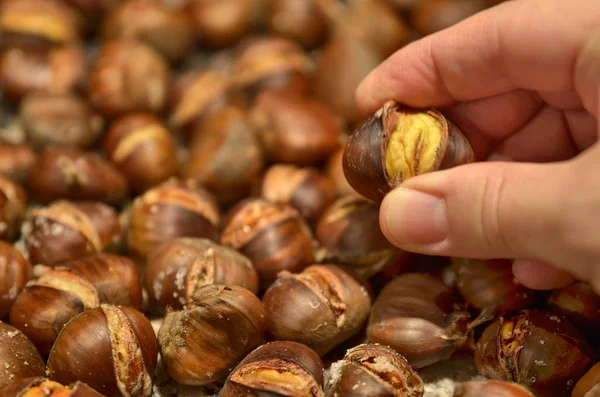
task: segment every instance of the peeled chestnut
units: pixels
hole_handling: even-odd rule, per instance
[[[135,111],[143,111],[160,112],[166,104],[170,74],[168,65],[161,55],[150,46],[134,40],[119,39],[102,44],[91,71],[88,90],[88,99],[99,113],[108,118],[113,118],[122,114]]]
[[[183,59],[188,53],[194,44],[193,29],[190,19],[187,14],[180,10],[173,10],[163,5],[159,1],[133,0],[122,3],[111,11],[103,21],[101,37],[106,41],[117,39],[136,39],[148,44],[170,61],[175,63]]]
[[[600,395],[600,363],[596,363],[583,377],[582,376],[576,384],[572,392],[571,397],[594,397]]]
[[[252,112],[252,118],[256,125],[267,155],[272,161],[305,165],[319,164],[328,158],[338,147],[341,135],[340,124],[333,114],[322,104],[318,101],[300,94],[296,94],[273,91],[267,91],[258,96]]]
[[[107,304],[129,306],[139,310],[142,308],[142,288],[140,275],[136,264],[128,258],[123,256],[107,253],[99,253],[72,260],[58,263],[58,266],[70,269],[73,272],[91,282],[96,288],[100,301]]]
[[[330,205],[334,202],[336,195],[336,191],[332,181],[315,168],[309,167],[302,168],[291,165],[277,164],[269,168],[265,174],[260,187],[260,193],[262,197],[272,202],[289,204],[298,210],[304,219],[314,224]]]
[[[47,93],[32,93],[25,98],[21,105],[19,118],[22,127],[27,137],[27,141],[37,148],[44,148],[48,146],[69,146],[84,149],[92,147],[102,131],[104,122],[101,117],[95,115],[84,100],[70,93],[53,94]]]
[[[128,246],[131,253],[144,259],[152,248],[163,242],[179,237],[192,237],[217,239],[217,227],[220,221],[220,216],[214,197],[194,180],[190,179],[184,180],[172,179],[146,192],[135,200],[131,208],[128,233]]]
[[[322,261],[341,264],[349,267],[365,277],[370,277],[392,263],[398,255],[399,251],[385,237],[382,233],[379,224],[379,206],[368,200],[356,195],[351,195],[337,200],[329,207],[319,220],[316,230],[316,236],[321,248],[320,255]]]
[[[512,270],[512,262],[508,260],[490,260],[484,261],[460,258],[453,258],[452,267],[456,277],[456,288],[468,304],[479,310],[485,310],[491,313],[506,312],[524,309],[534,304],[539,294],[519,283],[514,276]]]
[[[39,264],[52,265],[61,261],[80,258],[109,248],[121,239],[121,228],[118,215],[111,207],[100,203],[92,202],[79,202],[57,201],[46,207],[36,208],[31,211],[28,221],[23,226],[23,238],[28,256],[32,264]]]
[[[159,118],[149,113],[132,113],[121,117],[112,122],[108,131],[103,140],[104,153],[126,177],[133,190],[143,191],[156,185],[175,175],[178,169],[177,146],[173,136]]]
[[[2,397],[52,397],[105,397],[84,383],[78,381],[69,386],[64,386],[59,383],[47,379],[40,376],[41,377],[30,377],[18,381],[12,382],[5,387],[3,391]]]
[[[535,397],[532,393],[523,387],[516,383],[494,380],[475,380],[457,384],[454,394],[454,397],[480,397],[484,396],[497,397]]]
[[[14,240],[18,235],[20,225],[26,211],[28,199],[25,191],[21,185],[11,180],[0,175],[0,240]]]
[[[30,172],[36,161],[36,155],[30,146],[26,144],[16,144],[0,142],[0,176],[4,176],[17,181],[22,182],[27,180]]]
[[[482,0],[423,0],[412,9],[410,13],[410,24],[422,35],[428,35],[447,28],[465,19],[470,16],[487,8],[487,4]]]
[[[395,396],[402,397],[422,397],[424,393],[424,383],[418,374],[411,368],[406,359],[389,347],[377,344],[363,344],[347,351],[343,359],[332,364],[331,371],[325,394],[328,397],[344,396],[349,397]]]
[[[233,371],[229,376],[221,392],[220,397],[237,397],[242,395],[250,397],[271,396],[310,397],[322,397],[323,371],[323,364],[318,355],[308,347],[299,343],[288,341],[281,341],[266,344],[259,347],[249,354]]]
[[[67,269],[61,268],[56,268],[45,273],[39,278],[28,283],[23,291],[17,296],[10,313],[10,323],[26,335],[34,344],[42,355],[47,356],[60,331],[72,318],[86,310],[98,306],[100,301],[96,288],[85,278]]]
[[[141,313],[131,308],[122,306],[103,305],[87,311],[74,318],[63,328],[51,350],[48,362],[47,372],[52,379],[65,384],[80,380],[108,397],[130,396],[135,397],[149,397],[152,392],[152,377],[156,367],[158,355],[158,346],[154,331],[148,319]]]
[[[80,151],[74,148],[60,147],[49,147],[38,156],[37,162],[31,173],[29,180],[29,186],[36,199],[43,202],[47,202],[57,199],[86,200],[100,201],[112,204],[118,204],[128,195],[127,179],[114,166],[95,153]]]
[[[339,267],[332,265],[316,265],[307,267],[302,273],[294,274],[282,271],[276,280],[267,290],[263,298],[268,332],[277,340],[291,340],[306,344],[322,356],[336,346],[360,331],[368,317],[371,306],[371,299],[366,284]]]
[[[28,47],[22,48],[11,48],[0,53],[0,84],[4,90],[4,94],[14,102],[18,102],[29,93],[36,92],[46,92],[57,94],[72,92],[81,89],[87,74],[87,55],[84,49],[78,46],[44,47]]]
[[[350,184],[357,192],[379,203],[387,193],[411,177],[430,172],[445,169],[474,161],[474,152],[467,138],[459,129],[436,110],[416,110],[392,101],[389,101],[351,135],[346,145],[343,162],[345,176]]]
[[[293,207],[282,204],[271,203],[263,199],[250,198],[241,202],[232,209],[228,221],[224,226],[221,236],[221,243],[240,252],[251,260],[260,277],[261,286],[265,287],[274,281],[280,271],[286,270],[297,273],[313,262],[314,256],[312,244],[312,237],[309,227]]]
[[[189,148],[189,159],[183,168],[182,173],[185,177],[195,178],[214,193],[219,202],[226,204],[232,203],[248,194],[250,187],[255,180],[259,178],[263,169],[264,161],[261,146],[247,112],[239,107],[230,106],[207,117],[199,124]]]
[[[491,378],[516,382],[530,389],[537,397],[555,397],[568,396],[576,383],[593,364],[594,353],[587,341],[565,317],[548,312],[533,310],[522,310],[499,318],[486,328],[478,342],[475,351],[475,364],[482,375]]]
[[[24,258],[20,251],[15,248],[10,244],[0,241],[0,320],[7,318],[14,301],[18,294],[23,289],[25,285],[32,277],[32,267],[28,260]]]
[[[180,384],[189,385],[208,385],[224,379],[235,365],[251,351],[260,345],[265,331],[264,309],[259,299],[251,292],[239,286],[215,285],[204,285],[194,291],[184,311],[168,312],[158,333],[161,356],[167,373]]]
[[[9,383],[30,377],[43,376],[45,373],[45,365],[41,357],[36,348],[26,336],[16,328],[0,321],[0,363],[2,363],[2,367],[0,371],[0,390],[0,394]]]
[[[387,284],[376,299],[369,320],[367,334],[369,342],[378,343],[389,346],[405,357],[411,366],[418,369],[447,359],[467,341],[467,329],[468,313],[462,311],[457,298],[442,282],[427,274],[421,273],[408,273],[399,276]]]
[[[249,259],[233,250],[219,245],[207,239],[180,238],[168,241],[153,249],[148,256],[144,273],[144,281],[152,307],[180,309],[191,302],[195,291],[206,285],[215,284],[238,285],[257,295],[259,286],[257,273]]]
[[[268,0],[267,5],[267,12],[266,19],[268,30],[272,34],[296,41],[306,48],[313,48],[318,46],[326,39],[329,28],[327,17],[315,0]]]

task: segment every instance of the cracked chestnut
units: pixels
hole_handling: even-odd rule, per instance
[[[19,182],[24,182],[28,179],[30,171],[33,168],[36,161],[36,156],[30,145],[26,144],[17,144],[0,142],[0,176],[4,176]]]
[[[41,377],[32,377],[13,382],[7,385],[3,392],[2,397],[89,397],[105,397],[86,384],[78,381],[69,386],[65,386],[59,383],[40,376]]]
[[[457,384],[454,393],[454,397],[479,397],[483,396],[500,397],[535,397],[531,392],[517,383],[495,380],[475,380]]]
[[[16,328],[0,321],[0,361],[2,365],[0,372],[0,389],[4,390],[10,383],[19,381],[26,378],[45,375],[45,365],[39,353],[34,345],[23,333]]]
[[[18,183],[0,175],[0,240],[7,240],[11,241],[18,237],[20,227],[27,208],[28,198],[24,188]]]
[[[32,278],[32,267],[28,260],[22,255],[20,251],[15,248],[10,244],[0,241],[0,320],[7,318],[11,308],[17,296],[25,286],[28,281]]]

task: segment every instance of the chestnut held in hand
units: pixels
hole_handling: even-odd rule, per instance
[[[149,397],[152,392],[152,377],[156,367],[158,355],[158,345],[154,331],[148,319],[141,313],[131,308],[122,306],[103,305],[87,311],[72,319],[62,330],[50,352],[47,371],[51,379],[66,384],[80,380],[108,397]]]
[[[41,376],[45,375],[45,365],[40,355],[30,340],[20,331],[16,328],[0,321],[0,363],[2,363],[2,367],[0,371],[0,390],[4,391],[8,384],[25,378]]]
[[[351,397],[366,397],[379,396],[402,397],[422,397],[424,392],[424,383],[418,374],[410,367],[405,358],[389,347],[377,344],[363,344],[347,351],[343,359],[332,364],[330,374],[325,393],[326,397],[336,397],[340,396]]]
[[[528,388],[538,397],[568,397],[576,382],[583,376],[593,363],[594,353],[587,341],[565,317],[554,313],[535,310],[523,310],[500,318],[486,328],[478,342],[475,351],[475,363],[481,375],[491,378],[516,382]]]
[[[32,267],[28,260],[24,258],[20,251],[13,247],[13,245],[0,241],[0,320],[7,318],[14,301],[20,291],[24,288],[26,284],[32,277]]]
[[[386,285],[377,298],[372,309],[367,330],[368,341],[389,346],[405,357],[411,366],[418,369],[450,358],[453,353],[467,341],[467,324],[469,317],[468,313],[462,311],[457,298],[454,293],[443,285],[440,281],[425,273],[407,273],[396,278]]]
[[[11,241],[18,237],[20,227],[27,208],[28,197],[24,189],[20,184],[0,175],[0,240],[7,240]]]
[[[144,271],[144,282],[152,306],[162,309],[169,307],[176,310],[181,309],[192,301],[195,291],[206,285],[215,284],[238,285],[257,295],[259,287],[258,276],[250,260],[238,252],[215,243],[207,239],[185,238],[178,238],[166,242],[155,248],[149,253]]]
[[[305,397],[323,397],[322,389],[323,381],[323,363],[317,354],[308,347],[299,343],[287,341],[267,343],[259,347],[249,354],[233,371],[229,376],[221,392],[220,397],[233,397],[246,396],[251,397],[274,396]]]
[[[264,294],[263,301],[265,308],[268,332],[277,340],[291,340],[306,344],[322,356],[333,348],[359,332],[367,320],[371,306],[371,298],[365,282],[357,279],[340,267],[332,265],[316,265],[306,268],[302,273],[294,274],[282,271],[276,280]]]
[[[101,394],[86,384],[78,381],[69,386],[60,385],[60,383],[49,380],[40,376],[41,377],[32,377],[9,383],[2,391],[2,397],[106,397]]]
[[[476,380],[457,384],[454,394],[454,397],[529,397],[535,397],[532,393],[523,387],[516,383],[496,380]]]
[[[392,101],[389,101],[351,135],[346,145],[343,162],[345,176],[352,187],[360,194],[379,203],[387,193],[411,177],[430,172],[445,169],[474,161],[474,152],[466,136],[437,110],[416,110]]]

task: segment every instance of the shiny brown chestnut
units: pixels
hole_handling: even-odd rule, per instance
[[[48,206],[33,209],[23,227],[23,238],[28,257],[32,264],[53,265],[61,261],[75,259],[102,251],[118,243],[121,237],[121,227],[118,215],[111,207],[100,203],[92,202],[79,202],[57,201]]]
[[[10,244],[0,241],[0,320],[7,318],[14,301],[17,296],[25,286],[28,281],[32,278],[32,267],[28,260],[24,258],[20,251],[15,248]]]
[[[53,48],[39,47],[11,48],[0,53],[0,83],[7,97],[14,102],[18,102],[28,94],[34,92],[46,92],[58,94],[72,92],[81,89],[87,74],[87,62],[85,49],[78,46],[62,46]]]
[[[267,28],[270,33],[274,35],[283,37],[297,42],[306,48],[314,48],[323,43],[327,36],[329,29],[327,16],[315,0],[267,0],[266,20]]]
[[[206,285],[216,284],[237,285],[257,294],[259,287],[258,276],[250,260],[238,252],[215,243],[207,239],[180,238],[168,241],[153,249],[148,256],[144,270],[144,283],[152,307],[163,309],[167,307],[178,310],[190,303],[196,290]]]
[[[2,364],[2,369],[0,372],[0,389],[4,390],[10,382],[14,382],[31,377],[43,376],[45,373],[45,365],[39,353],[36,348],[28,338],[20,331],[16,328],[0,321],[0,361]]]
[[[434,277],[423,273],[408,273],[397,277],[385,286],[375,301],[369,320],[367,334],[369,342],[378,343],[389,346],[404,356],[412,367],[418,369],[447,359],[467,341],[468,313],[462,311],[458,300],[455,294]]]
[[[47,356],[59,333],[69,320],[88,309],[96,307],[101,303],[96,289],[89,281],[73,272],[63,268],[57,268],[53,270],[49,270],[39,278],[28,283],[25,288],[17,297],[11,309],[10,316],[10,323],[26,335],[33,343],[43,356]]]
[[[25,214],[27,208],[28,198],[24,188],[18,183],[0,175],[0,240],[13,240],[18,236],[20,226]]]
[[[332,181],[320,172],[317,168],[309,167],[298,167],[291,165],[277,164],[270,167],[266,172],[260,187],[260,194],[263,198],[272,202],[288,204],[297,209],[304,218],[311,223],[316,223],[329,206],[335,201],[336,195],[335,187]]]
[[[454,397],[480,397],[484,396],[493,397],[535,397],[531,392],[517,383],[495,380],[475,380],[457,384],[454,393]]]
[[[125,199],[128,193],[127,181],[118,169],[94,152],[84,152],[74,148],[60,147],[49,147],[38,156],[36,164],[30,173],[29,186],[36,199],[43,202],[49,202],[56,199],[89,200],[100,201],[112,204],[118,204]]]
[[[266,344],[259,347],[249,354],[233,371],[229,376],[221,392],[221,397],[236,397],[242,395],[250,397],[258,397],[268,395],[278,395],[293,397],[323,397],[322,387],[323,383],[323,363],[317,354],[308,347],[299,343],[288,341],[280,341]]]
[[[228,219],[223,228],[221,236],[221,244],[234,249],[246,256],[251,260],[260,277],[262,287],[266,287],[274,281],[280,271],[299,272],[313,262],[314,256],[311,231],[298,212],[293,207],[283,204],[271,203],[263,199],[255,198],[248,198],[231,209]]]
[[[119,397],[123,395],[134,397],[149,397],[152,392],[152,377],[156,367],[158,355],[158,345],[154,331],[148,319],[141,313],[132,308],[122,306],[103,305],[87,311],[74,318],[63,328],[50,352],[47,369],[50,378],[64,384],[80,380],[108,397]]]
[[[180,384],[201,386],[214,383],[226,378],[231,369],[251,351],[260,345],[265,331],[264,309],[259,299],[250,291],[238,286],[218,285],[214,284],[203,286],[195,290],[185,309],[168,313],[158,333],[158,338],[162,360],[167,373]]]
[[[325,171],[330,180],[334,183],[337,193],[339,197],[353,194],[357,194],[347,181],[343,169],[343,159],[344,147],[341,147],[334,152],[329,158],[325,167]]]
[[[341,264],[351,268],[364,277],[370,277],[394,262],[400,252],[385,237],[382,233],[379,224],[379,205],[357,195],[350,195],[335,201],[326,211],[320,219],[316,228],[316,237],[320,245],[320,260],[324,262]]]
[[[130,211],[127,238],[130,253],[144,259],[149,251],[161,243],[179,237],[187,237],[208,238],[215,241],[218,237],[217,228],[220,222],[220,215],[214,197],[196,181],[192,179],[171,179],[147,191],[135,200]]]
[[[37,148],[44,148],[48,146],[66,146],[84,149],[92,147],[96,142],[104,126],[104,122],[101,117],[93,113],[86,101],[75,95],[68,93],[55,94],[45,93],[31,93],[21,103],[19,118],[20,123],[27,137],[27,141]]]
[[[159,1],[137,0],[131,0],[120,4],[108,13],[102,24],[101,38],[105,41],[117,39],[136,39],[149,45],[171,62],[176,63],[182,60],[190,51],[194,43],[194,35],[192,23],[188,15],[181,10],[174,10],[162,5]]]
[[[582,377],[578,381],[572,391],[571,397],[594,397],[600,395],[600,363],[597,363]]]
[[[539,296],[539,294],[519,283],[514,276],[512,270],[512,260],[489,260],[485,261],[461,258],[452,258],[452,269],[456,277],[456,288],[468,304],[477,309],[486,311],[490,313],[501,313],[524,309],[533,305]]]
[[[258,129],[258,133],[265,149],[268,158],[277,162],[305,165],[319,164],[325,160],[338,148],[341,137],[341,129],[338,120],[323,104],[316,100],[301,94],[295,94],[276,91],[266,91],[259,95],[252,110],[252,118]]]
[[[315,265],[307,267],[302,273],[294,274],[285,271],[280,273],[277,279],[266,291],[263,298],[265,308],[268,333],[277,340],[291,340],[306,344],[322,356],[338,345],[356,334],[364,325],[368,317],[372,301],[365,282],[355,277],[340,267],[332,265]]]
[[[499,318],[486,328],[476,345],[475,354],[475,363],[480,374],[489,378],[516,382],[530,389],[537,397],[554,397],[569,396],[575,384],[594,363],[594,352],[586,340],[565,317],[549,312],[534,310],[523,310]]]
[[[412,27],[420,34],[425,36],[447,28],[467,18],[476,13],[484,10],[488,6],[484,0],[463,0],[459,1],[451,0],[423,0],[410,11],[409,20]]]
[[[474,161],[474,152],[466,136],[451,122],[436,110],[421,110],[413,109],[393,101],[389,101],[351,135],[346,145],[343,159],[344,173],[349,183],[358,193],[379,203],[387,193],[411,177],[430,172],[445,169]]]
[[[196,179],[214,193],[220,203],[229,204],[247,195],[253,182],[259,178],[264,167],[263,151],[247,112],[242,108],[234,106],[229,106],[206,117],[199,125],[189,147],[189,158],[182,170],[182,175]]]
[[[17,144],[0,142],[0,176],[4,176],[19,182],[23,182],[27,180],[30,172],[36,161],[36,156],[30,145],[26,144]]]
[[[166,104],[170,74],[168,65],[164,58],[150,46],[134,40],[119,39],[110,41],[102,45],[90,72],[88,91],[88,97],[91,104],[99,113],[108,118],[113,118],[129,112],[140,111],[161,112]]]
[[[176,174],[179,166],[177,155],[177,144],[172,134],[166,127],[159,118],[150,113],[130,113],[119,118],[112,122],[103,140],[104,155],[124,174],[133,190],[138,191],[143,191],[165,181]]]
[[[86,384],[78,381],[69,386],[65,386],[57,382],[52,381],[40,376],[38,377],[31,377],[9,383],[2,391],[2,397],[105,397]]]
[[[343,359],[332,364],[329,379],[326,385],[325,397],[334,397],[338,396],[355,397],[388,396],[393,397],[422,397],[424,393],[424,383],[418,374],[411,368],[406,359],[389,347],[377,344],[363,344],[347,351]]]

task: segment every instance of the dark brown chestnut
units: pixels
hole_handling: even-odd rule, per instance
[[[185,309],[168,313],[158,333],[161,356],[167,373],[180,384],[201,386],[211,384],[225,379],[233,367],[251,351],[260,345],[265,331],[264,309],[259,299],[251,292],[241,287],[214,284],[203,286],[195,290]]]
[[[512,268],[512,260],[489,260],[485,261],[461,258],[452,258],[452,268],[456,277],[456,288],[468,304],[477,309],[493,313],[509,312],[527,308],[533,305],[539,296],[536,292],[520,284],[513,275]]]
[[[29,180],[29,186],[36,199],[43,202],[48,202],[58,199],[85,200],[101,201],[111,204],[118,204],[125,199],[128,193],[127,181],[120,171],[107,161],[95,153],[91,152],[84,152],[74,148],[60,147],[49,147],[38,156],[36,165],[31,172]]]
[[[329,379],[326,385],[325,397],[366,397],[379,396],[402,397],[422,397],[424,393],[424,383],[418,374],[411,368],[406,359],[389,347],[377,344],[363,344],[347,351],[343,359],[332,364]]]
[[[447,28],[459,22],[476,13],[484,10],[488,6],[484,0],[463,0],[459,1],[451,0],[423,0],[410,11],[409,22],[417,32],[423,36],[428,35]]]
[[[276,91],[266,91],[259,95],[252,110],[252,118],[258,128],[258,132],[268,157],[272,160],[278,162],[305,165],[319,164],[324,161],[338,148],[341,137],[340,123],[332,113],[322,104],[318,101],[300,94],[295,94]]]
[[[148,191],[134,201],[130,211],[128,235],[127,239],[130,253],[144,259],[149,251],[161,243],[179,237],[189,237],[208,238],[215,241],[218,237],[217,228],[220,222],[220,215],[214,197],[196,181],[192,179],[181,180],[171,179]]]
[[[468,313],[462,311],[457,298],[453,292],[443,285],[441,281],[427,274],[419,273],[408,273],[397,277],[387,284],[376,299],[371,312],[367,333],[369,342],[378,343],[389,346],[405,357],[411,366],[418,369],[447,359],[467,341],[467,329]]]
[[[121,117],[112,122],[103,140],[103,147],[106,157],[126,176],[130,186],[136,191],[143,191],[156,185],[175,175],[178,169],[177,148],[176,142],[172,134],[166,127],[159,118],[149,113],[132,113]]]
[[[89,281],[73,272],[63,268],[56,268],[56,270],[49,270],[39,278],[28,283],[23,291],[17,296],[10,313],[10,323],[26,335],[34,344],[43,356],[47,356],[59,333],[68,321],[77,315],[88,309],[96,307],[101,303],[96,289]]]
[[[34,208],[31,212],[23,228],[23,238],[28,257],[32,264],[53,265],[61,261],[75,259],[102,251],[118,243],[121,237],[121,227],[118,215],[111,207],[100,203],[92,202],[80,202],[58,201],[46,207]]]
[[[31,146],[24,144],[17,144],[0,142],[0,175],[4,176],[19,182],[23,182],[27,180],[30,172],[36,161],[36,156]]]
[[[398,257],[399,251],[385,237],[382,233],[379,224],[379,206],[372,202],[357,195],[350,195],[335,201],[326,211],[320,219],[316,228],[316,236],[320,246],[320,260],[325,262],[342,264],[351,268],[358,273],[365,277],[370,277],[392,263]]]
[[[189,148],[189,158],[182,171],[184,176],[196,179],[213,192],[221,204],[229,204],[247,195],[252,184],[262,173],[264,162],[262,148],[247,112],[240,107],[230,106],[207,117],[198,126]]]
[[[0,240],[13,240],[19,235],[19,229],[27,208],[28,198],[26,192],[20,184],[0,175]]]
[[[266,291],[263,300],[265,308],[268,333],[277,340],[291,340],[306,344],[322,356],[338,345],[359,332],[367,320],[371,306],[371,300],[367,284],[339,267],[332,265],[314,265],[306,268],[302,273],[294,274],[285,271],[280,273],[277,279]]]
[[[0,320],[7,318],[14,301],[17,296],[24,287],[27,282],[32,278],[32,267],[28,260],[15,248],[10,244],[0,241]]]
[[[14,382],[31,377],[43,376],[45,373],[45,365],[41,357],[36,348],[26,336],[16,328],[0,321],[0,361],[2,364],[2,369],[0,372],[0,389],[5,389],[9,383]],[[0,394],[4,392],[0,390]]]
[[[267,5],[266,20],[268,31],[272,34],[296,41],[306,48],[314,48],[323,43],[327,36],[329,29],[327,16],[315,0],[268,0]]]
[[[336,188],[337,194],[339,196],[345,196],[353,194],[357,194],[356,192],[350,185],[346,179],[343,169],[343,159],[344,147],[341,147],[334,152],[329,158],[325,167],[325,171],[330,180],[332,180]]]
[[[577,382],[572,392],[571,397],[594,397],[600,395],[600,363],[597,363]]]
[[[530,389],[537,397],[556,397],[569,396],[575,384],[594,363],[594,353],[587,341],[565,317],[549,312],[534,310],[522,310],[499,318],[486,328],[476,345],[475,354],[475,363],[480,373],[489,378],[516,382]]]
[[[168,307],[178,310],[191,302],[195,291],[205,285],[215,284],[238,285],[257,295],[259,287],[258,276],[250,260],[236,251],[219,245],[207,239],[179,238],[164,243],[151,251],[148,257],[144,271],[144,281],[151,305],[163,309]]]
[[[103,21],[101,35],[103,40],[108,41],[116,39],[137,39],[149,45],[171,62],[176,63],[182,60],[190,51],[194,43],[194,33],[192,24],[188,15],[181,10],[174,10],[162,5],[159,1],[137,0],[131,0],[122,3],[110,12]]]
[[[343,163],[345,176],[352,187],[360,194],[379,203],[387,193],[411,177],[430,172],[445,169],[474,161],[474,152],[466,136],[451,122],[436,110],[419,110],[410,108],[393,101],[389,101],[350,136],[345,148]]]
[[[31,377],[9,383],[2,391],[1,397],[105,397],[86,384],[78,381],[69,386],[64,386],[59,383],[47,379],[40,376],[41,377]]]
[[[274,281],[280,271],[287,270],[291,272],[299,272],[313,262],[314,256],[312,242],[312,237],[309,227],[293,207],[283,204],[271,203],[263,199],[251,198],[243,201],[231,209],[229,219],[224,226],[221,237],[221,243],[225,246],[238,250],[252,261],[261,281],[261,286],[266,287]]]
[[[94,145],[103,129],[104,123],[103,118],[93,113],[84,99],[69,93],[53,94],[47,93],[32,93],[25,98],[21,104],[19,118],[22,127],[27,137],[27,141],[37,148],[44,148],[48,146],[66,146],[87,149]]]
[[[530,391],[516,383],[496,380],[475,380],[457,384],[454,394],[454,397],[479,397],[483,396],[496,397],[535,397]]]
[[[133,40],[119,39],[121,40],[113,40],[102,45],[90,72],[88,95],[89,100],[99,113],[108,118],[112,118],[132,111],[142,111],[161,112],[166,104],[170,74],[168,65],[162,56],[151,47],[143,43]]]
[[[149,397],[152,392],[152,377],[156,367],[158,355],[158,345],[154,331],[148,319],[141,313],[132,308],[122,306],[103,305],[87,311],[74,318],[64,327],[51,350],[48,361],[47,372],[52,379],[65,384],[80,380],[108,397],[130,396],[135,397]]]
[[[221,393],[221,397],[237,397],[242,395],[250,397],[273,396],[306,397],[322,397],[323,373],[323,364],[318,355],[308,347],[299,343],[287,341],[280,341],[266,344],[259,347],[249,354],[233,371],[229,376]]]

